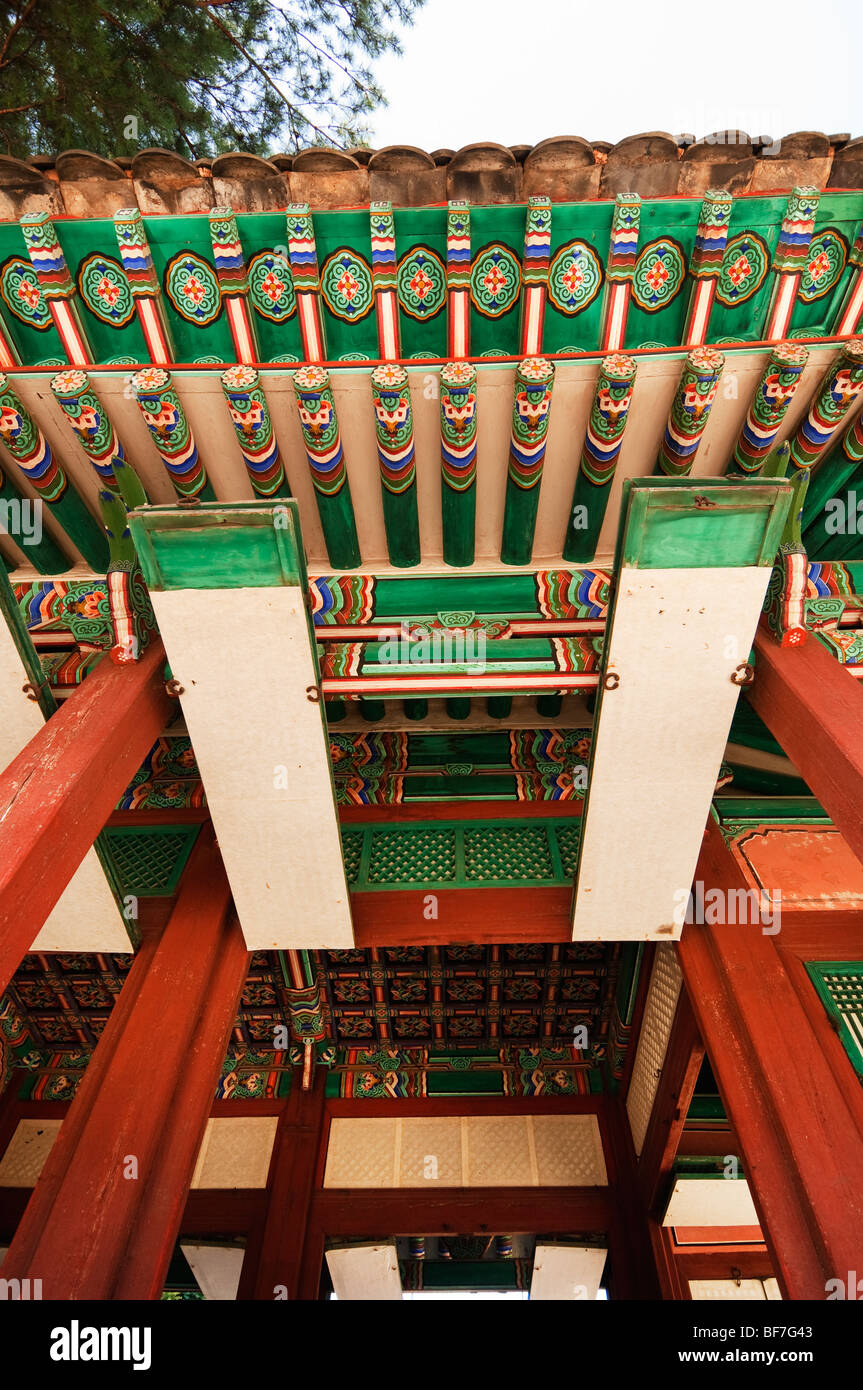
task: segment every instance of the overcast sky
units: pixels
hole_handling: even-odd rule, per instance
[[[402,57],[386,56],[375,69],[390,103],[373,118],[371,145],[412,144],[430,150],[488,140],[504,144],[533,144],[554,135],[571,134],[612,141],[648,129],[702,135],[727,127],[774,138],[802,128],[863,135],[863,2],[859,0],[777,0],[725,7],[697,0],[664,0],[651,6],[643,0],[532,0],[428,0],[404,36]]]

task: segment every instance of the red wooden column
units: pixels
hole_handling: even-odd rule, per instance
[[[251,1241],[244,1264],[238,1297],[272,1302],[283,1288],[289,1300],[299,1298],[299,1286],[311,1198],[324,1138],[326,1071],[319,1067],[310,1091],[302,1091],[298,1073],[294,1074],[292,1090],[278,1126],[269,1175],[267,1212],[258,1241]]]
[[[248,954],[231,903],[230,891],[211,827],[204,827],[186,870],[175,909],[161,935],[140,950],[26,1210],[4,1264],[4,1277],[41,1277],[45,1299],[157,1299],[165,1279],[248,964]]]
[[[863,688],[811,633],[801,645],[782,647],[761,627],[755,639],[756,658],[755,679],[747,694],[751,704],[790,758],[859,859],[863,859]]]
[[[60,896],[173,711],[174,703],[166,692],[164,676],[165,652],[160,639],[153,640],[140,662],[117,665],[106,657],[0,775],[0,991],[1,995]]]
[[[824,1300],[828,1280],[858,1269],[863,1242],[863,1125],[855,1112],[857,1079],[850,1064],[836,1071],[825,1052],[780,953],[781,935],[764,935],[761,925],[686,925],[678,949],[686,987],[731,1123],[736,1131],[756,1209],[785,1298]],[[710,822],[696,873],[706,889],[737,890],[747,886],[716,825]]]

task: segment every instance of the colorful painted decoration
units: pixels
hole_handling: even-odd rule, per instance
[[[52,318],[32,265],[15,255],[5,261],[0,269],[0,296],[14,317],[27,325],[40,331],[51,328]]]
[[[399,304],[403,312],[420,321],[426,321],[434,317],[446,306],[447,276],[446,268],[440,258],[429,247],[415,246],[401,258],[398,264],[397,281]]]
[[[359,625],[370,623],[374,615],[375,577],[366,575],[340,575],[336,576],[323,576],[310,581],[313,621],[316,626]]]
[[[131,321],[135,314],[135,305],[130,285],[122,265],[114,258],[102,255],[92,255],[85,258],[79,267],[77,279],[79,293],[84,304],[100,321],[115,327],[122,327]]]
[[[766,242],[757,233],[745,232],[732,237],[727,243],[716,291],[716,300],[727,307],[733,307],[752,298],[762,285],[770,267],[770,255]]]
[[[695,278],[713,278],[721,273],[728,234],[728,228],[733,202],[732,194],[724,190],[708,190],[702,202],[693,250],[690,260],[689,272]]]
[[[603,276],[600,261],[593,249],[584,242],[577,240],[569,243],[557,252],[551,264],[548,277],[548,292],[550,301],[560,312],[571,316],[579,313],[593,301],[601,288]]]
[[[693,350],[688,354],[669,416],[654,473],[672,476],[684,476],[689,474],[717,392],[719,379],[724,365],[724,354],[712,348],[701,347]]]
[[[131,383],[145,422],[177,492],[182,496],[201,496],[208,485],[207,476],[170,373],[165,369],[149,367],[132,376]]]
[[[474,562],[475,506],[475,487],[477,464],[477,409],[476,368],[471,364],[461,361],[447,364],[440,372],[441,429],[442,509],[444,561],[452,565],[467,565]]]
[[[27,213],[21,217],[20,223],[32,265],[36,272],[43,295],[46,300],[71,298],[76,291],[50,216],[43,212]]]
[[[520,565],[530,563],[539,496],[539,488],[544,462],[555,366],[545,358],[524,359],[516,371],[508,473],[501,552],[503,563]]]
[[[371,378],[382,483],[386,490],[393,493],[404,492],[415,483],[415,462],[412,415],[408,374],[405,368],[395,364],[384,364],[371,372]]]
[[[241,364],[222,373],[220,379],[242,453],[254,490],[260,498],[272,498],[285,489],[285,473],[274,434],[263,386],[255,368]]]
[[[593,558],[608,502],[609,486],[614,474],[628,418],[636,373],[636,359],[624,354],[607,356],[602,362],[581,455],[570,514],[568,519],[562,554],[565,561],[589,560]]]
[[[757,387],[733,456],[733,462],[743,474],[752,475],[758,472],[771,449],[780,426],[799,384],[801,375],[809,357],[809,349],[786,341],[772,350]]]
[[[773,269],[780,273],[796,273],[804,271],[813,234],[816,215],[821,195],[820,190],[808,187],[795,187],[789,197],[773,259]]]
[[[375,417],[385,522],[390,560],[394,565],[411,566],[420,561],[419,531],[416,496],[416,476],[412,413],[408,371],[395,363],[386,363],[374,369],[370,377]]]
[[[471,270],[470,219],[469,203],[464,200],[450,200],[447,209],[447,285],[449,290],[468,290],[470,285]]]
[[[636,193],[620,193],[616,195],[606,275],[609,282],[631,282],[638,257],[637,251],[641,210],[641,197]]]
[[[330,563],[339,568],[355,568],[361,561],[348,479],[336,410],[328,372],[322,367],[311,365],[300,368],[292,378],[305,447]],[[322,601],[321,612],[329,611],[327,603]]]
[[[543,286],[547,284],[549,272],[552,220],[552,211],[550,198],[543,196],[531,196],[528,200],[528,208],[526,217],[523,268],[523,280],[526,287]]]
[[[363,318],[371,311],[374,301],[373,279],[371,269],[363,257],[348,247],[339,249],[326,259],[321,269],[321,292],[328,309],[337,317],[347,322],[355,322]]]
[[[147,502],[146,494],[137,479],[133,476],[129,499],[123,499],[109,492],[100,493],[99,503],[109,541],[110,559],[107,574],[108,597],[115,641],[110,653],[111,659],[120,665],[140,660],[157,629],[151,600],[138,560],[127,522],[128,511]]]
[[[92,387],[87,373],[79,369],[70,369],[59,373],[51,379],[51,388],[104,485],[113,491],[118,488],[114,468],[115,459],[122,461],[126,458],[123,447],[98,397]]]
[[[471,302],[483,316],[494,319],[499,317],[513,308],[518,301],[521,284],[521,269],[517,256],[512,250],[500,243],[492,243],[479,251],[473,261],[469,283]]]
[[[810,476],[808,468],[799,469],[792,475],[793,491],[777,554],[768,583],[763,609],[767,626],[782,647],[797,646],[806,640],[806,598],[808,586],[808,561],[801,537],[801,518]],[[786,445],[765,463],[763,476],[785,477],[787,466]]]
[[[261,497],[273,497],[284,491],[286,486],[285,472],[280,457],[279,447],[275,439],[267,403],[257,370],[249,365],[240,364],[229,368],[220,378],[242,454],[255,492]]]
[[[158,293],[159,286],[141,214],[138,207],[117,210],[113,220],[124,273],[133,297],[151,297]]]
[[[243,250],[233,209],[229,206],[217,206],[210,209],[208,220],[215,268],[221,295],[245,295],[248,291],[248,281]]]
[[[6,374],[0,374],[0,438],[36,490],[46,502],[54,503],[60,500],[66,490],[68,481],[64,470],[53,454],[50,446],[11,387]]]
[[[684,283],[686,271],[685,257],[681,246],[673,238],[663,237],[648,243],[638,257],[632,276],[632,297],[637,306],[647,312],[656,312],[668,306],[680,291]]]
[[[379,202],[370,203],[370,228],[372,263],[372,272],[375,291],[396,290],[396,248],[394,218],[391,202]]]
[[[287,321],[296,311],[296,300],[289,262],[284,255],[274,250],[265,250],[252,257],[248,266],[249,300],[256,312],[269,321],[279,323]]]
[[[312,219],[308,204],[290,204],[286,210],[286,221],[290,264],[295,291],[312,293],[321,289]]]
[[[88,562],[97,572],[105,569],[108,559],[108,547],[105,535],[68,479],[66,473],[47,441],[10,385],[7,377],[0,372],[0,438],[40,498],[50,507],[60,524]]]
[[[810,469],[829,443],[833,434],[854,404],[863,389],[863,339],[855,339],[844,345],[837,362],[828,368],[816,393],[809,411],[790,445],[791,465],[797,469]]]
[[[202,257],[192,251],[184,251],[171,258],[166,267],[164,282],[167,295],[175,310],[188,322],[202,326],[212,323],[219,316],[222,307],[219,282],[213,266]]]
[[[831,291],[844,271],[848,258],[848,245],[846,240],[836,229],[828,228],[818,233],[810,242],[806,264],[802,274],[798,294],[799,298],[807,303],[820,299]]]

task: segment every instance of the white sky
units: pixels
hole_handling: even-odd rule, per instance
[[[627,135],[654,129],[703,135],[725,127],[774,138],[802,128],[863,135],[863,3],[859,0],[757,0],[730,8],[708,4],[706,0],[613,0],[428,0],[404,36],[402,57],[387,56],[376,65],[376,75],[390,103],[372,118],[372,147],[408,143],[430,150],[488,140],[503,144],[533,144],[554,135],[571,134],[614,142]]]

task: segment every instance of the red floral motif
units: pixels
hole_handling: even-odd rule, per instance
[[[830,259],[823,250],[807,265],[808,273],[813,282],[817,283],[830,270],[831,266]]]
[[[182,293],[197,306],[201,304],[206,294],[206,288],[196,276],[190,275],[187,280],[182,289]]]
[[[584,283],[585,277],[582,271],[575,261],[568,268],[561,278],[562,283],[564,287],[570,294],[574,294],[580,287]]]
[[[30,281],[26,279],[22,279],[19,283],[16,290],[17,297],[25,303],[29,309],[34,310],[39,302],[41,295],[39,288]]]
[[[261,292],[268,297],[274,305],[281,297],[285,287],[284,282],[275,275],[271,270],[261,283],[260,288]]]
[[[499,267],[494,264],[489,270],[483,278],[482,283],[492,298],[496,298],[509,283],[509,279]]]
[[[745,254],[741,254],[730,267],[728,271],[728,277],[734,286],[738,287],[740,283],[752,273],[752,268]]]
[[[120,296],[120,287],[105,275],[103,275],[95,288],[96,293],[108,307],[113,308]]]
[[[669,277],[669,273],[662,261],[657,259],[647,272],[645,277],[650,287],[654,292],[658,291]]]
[[[410,289],[414,292],[418,299],[422,302],[434,287],[434,282],[420,266],[408,284]]]
[[[351,273],[348,269],[345,269],[336,284],[337,291],[350,303],[359,291],[361,287],[358,281]]]

